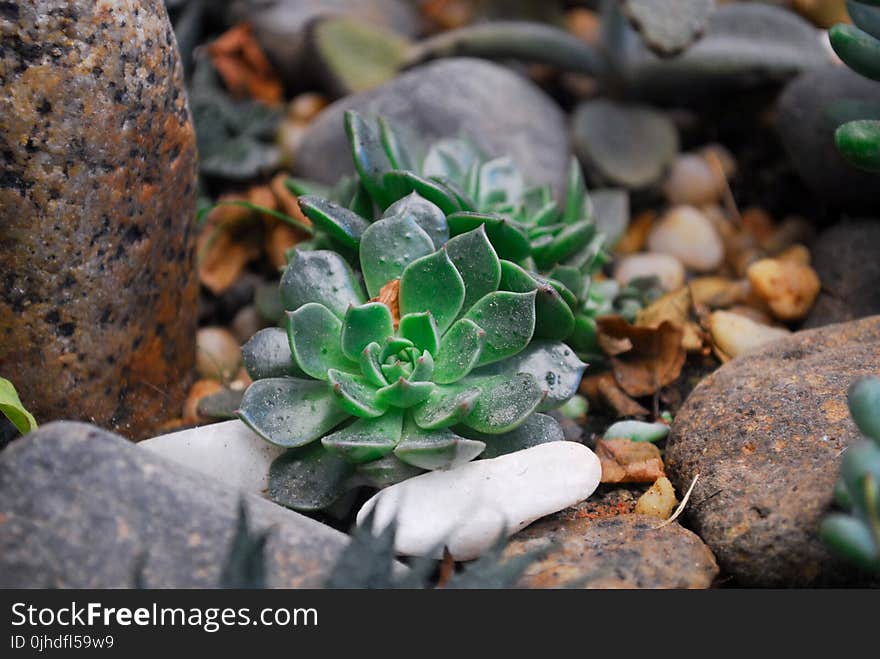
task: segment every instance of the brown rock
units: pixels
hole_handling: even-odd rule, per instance
[[[851,382],[861,375],[876,374],[880,365],[880,315],[863,320],[800,332],[732,360],[700,383],[678,413],[668,441],[665,455],[667,472],[680,493],[685,491],[696,474],[700,476],[685,513],[692,527],[714,551],[723,569],[743,585],[782,586],[839,583],[859,578],[829,554],[818,538],[818,524],[829,508],[842,451],[859,436],[848,414],[846,391]]]
[[[595,451],[600,460],[602,469],[602,483],[652,483],[664,475],[663,462],[658,447],[648,442],[638,442],[622,438],[600,439],[596,444]]]
[[[143,435],[183,403],[194,358],[196,287],[191,227],[194,214],[196,159],[194,134],[182,84],[182,71],[173,34],[161,0],[33,1],[4,3],[0,18],[0,117],[0,146],[5,155],[0,180],[0,372],[14,380],[21,396],[40,421],[62,418],[88,419],[132,437]]]
[[[506,551],[508,556],[515,556],[538,548],[547,543],[557,543],[559,547],[544,559],[530,566],[519,584],[528,588],[559,588],[575,586],[593,589],[636,588],[649,589],[672,588],[708,588],[718,573],[718,567],[710,550],[696,535],[675,523],[656,529],[659,520],[651,516],[628,514],[593,519],[585,518],[566,519],[564,511],[531,525],[513,537]]]

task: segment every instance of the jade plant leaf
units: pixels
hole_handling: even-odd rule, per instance
[[[372,197],[383,209],[387,208],[394,199],[390,199],[385,190],[383,176],[392,169],[391,164],[381,142],[381,138],[376,127],[355,112],[347,111],[344,117],[346,131],[353,153],[355,167],[362,183]]]
[[[269,497],[278,504],[301,511],[315,511],[329,507],[348,490],[347,481],[354,471],[354,466],[347,460],[337,454],[325,450],[319,441],[313,444],[286,452],[274,460],[269,471]]]
[[[337,370],[331,368],[327,373],[328,380],[332,385],[332,391],[335,395],[338,403],[348,414],[364,418],[372,418],[379,417],[387,411],[388,405],[381,402],[377,395],[377,390],[366,378]]]
[[[536,413],[530,416],[518,427],[506,433],[494,434],[481,433],[465,426],[452,428],[471,439],[479,440],[486,444],[486,448],[480,456],[484,458],[492,458],[528,448],[547,442],[564,440],[564,434],[560,424],[552,417],[544,414]]]
[[[301,446],[317,440],[350,415],[337,404],[331,391],[324,382],[291,378],[268,378],[256,381],[249,386],[243,397],[238,415],[245,424],[266,440],[278,446],[289,447]]]
[[[431,313],[441,334],[448,328],[458,315],[465,299],[465,283],[444,248],[409,263],[403,272],[400,283],[399,302],[401,314],[407,314],[426,311]]]
[[[333,238],[350,248],[357,248],[362,234],[369,227],[369,223],[358,214],[338,204],[319,197],[307,196],[300,196],[298,202],[301,210],[313,223],[316,227],[323,230]]]
[[[455,322],[442,338],[435,362],[434,375],[434,381],[443,384],[455,382],[468,374],[477,364],[486,342],[487,332],[471,320],[464,318]]]
[[[535,324],[535,292],[523,293],[516,293],[504,291],[498,291],[482,297],[467,313],[464,317],[471,320],[486,332],[485,343],[478,359],[477,365],[485,365],[511,357],[527,346],[533,335]]]
[[[278,327],[270,327],[258,331],[241,347],[242,359],[245,369],[252,380],[256,380],[273,377],[296,376],[305,375],[298,367],[292,357],[291,348],[287,332],[283,329]]]
[[[37,424],[35,418],[23,405],[16,390],[11,382],[4,378],[0,378],[0,413],[7,417],[12,424],[17,428],[20,433],[24,434],[37,428]]]
[[[447,218],[451,234],[457,236],[483,226],[490,242],[499,256],[514,261],[518,261],[529,256],[531,250],[528,238],[522,227],[512,220],[502,215],[461,211],[450,214]]]
[[[380,344],[394,334],[393,320],[390,309],[384,304],[380,302],[371,302],[363,305],[350,307],[341,326],[341,349],[345,356],[356,362],[368,345],[372,343]]]
[[[501,269],[498,256],[487,236],[483,225],[475,229],[454,237],[447,243],[446,250],[465,284],[465,297],[462,308],[465,312],[476,302],[487,294],[497,290],[501,279]]]
[[[396,457],[406,463],[426,470],[448,469],[471,461],[483,451],[486,445],[482,442],[466,439],[457,435],[448,429],[431,431],[426,431],[413,424],[408,424],[404,432],[404,438],[394,451]]]
[[[307,303],[293,312],[288,312],[288,333],[292,355],[303,372],[318,380],[327,380],[329,368],[352,372],[357,372],[357,364],[352,361],[343,353],[340,340],[343,323],[323,305],[315,303]]]
[[[490,434],[509,432],[524,422],[538,407],[547,393],[530,373],[520,373],[511,377],[501,376],[480,380],[474,380],[474,385],[481,389],[481,394],[475,402],[473,411],[462,421],[465,425],[478,431]]]
[[[322,304],[340,319],[344,316],[349,306],[361,304],[366,301],[363,292],[350,267],[343,258],[334,252],[322,250],[312,251],[295,250],[281,280],[281,296],[285,309],[294,310],[310,302]]]
[[[439,384],[422,404],[413,409],[413,419],[419,427],[429,430],[439,429],[453,425],[470,414],[477,399],[482,392],[478,387],[444,386]]]
[[[363,376],[373,385],[378,388],[386,386],[388,382],[385,378],[381,366],[381,346],[377,343],[372,343],[365,347],[360,356],[359,362]]]
[[[377,400],[385,406],[401,408],[410,408],[426,400],[434,389],[436,385],[432,382],[420,381],[412,381],[402,377],[391,384],[377,391]]]
[[[535,338],[543,338],[563,340],[570,335],[574,328],[575,320],[571,309],[560,293],[545,279],[527,272],[519,266],[508,261],[501,261],[502,278],[500,287],[504,290],[523,293],[532,291],[536,291],[535,306],[536,320],[534,334]]]
[[[356,464],[376,460],[392,452],[401,439],[403,416],[403,410],[389,410],[385,415],[374,419],[363,418],[359,419],[352,424],[323,438],[322,443],[328,451],[335,452]]]
[[[416,347],[433,355],[437,354],[440,343],[440,336],[437,325],[431,313],[426,311],[406,314],[400,319],[399,330],[400,336],[409,340]]]
[[[414,192],[437,206],[446,215],[462,210],[461,203],[452,190],[437,181],[424,178],[410,171],[400,170],[388,171],[383,177],[382,181],[387,191],[384,196],[392,201],[396,201]]]
[[[839,127],[835,133],[835,143],[841,154],[854,166],[871,172],[880,173],[880,120],[858,120],[848,122]]]
[[[422,230],[411,216],[397,215],[378,220],[367,229],[362,236],[360,250],[360,263],[367,289],[371,297],[376,297],[383,286],[392,280],[399,279],[408,265],[418,259],[434,252],[433,242],[428,234]]]
[[[422,230],[426,232],[433,242],[435,249],[442,247],[449,240],[449,230],[445,215],[440,208],[415,192],[413,192],[397,201],[387,208],[384,216],[388,217],[398,215],[410,216]]]

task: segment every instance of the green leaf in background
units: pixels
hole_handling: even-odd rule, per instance
[[[37,424],[35,419],[31,413],[24,407],[13,384],[8,380],[0,377],[0,410],[16,427],[20,433],[25,434],[37,428]]]

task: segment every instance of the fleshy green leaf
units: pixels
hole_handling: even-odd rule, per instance
[[[424,178],[410,171],[395,170],[384,174],[383,183],[388,192],[391,201],[395,201],[415,192],[438,207],[446,215],[462,210],[461,205],[455,195],[449,188],[438,182]]]
[[[413,348],[414,346],[413,342],[406,338],[402,337],[388,337],[384,343],[380,355],[380,362],[384,362],[389,357],[409,348]]]
[[[596,234],[596,228],[593,222],[589,220],[583,220],[564,226],[550,241],[536,248],[533,242],[532,249],[532,255],[539,269],[545,271],[557,263],[562,262],[583,250],[590,242]]]
[[[366,379],[377,388],[385,387],[388,383],[382,372],[380,359],[381,349],[378,343],[372,343],[365,347],[360,356],[359,360],[361,372]]]
[[[864,170],[880,174],[880,120],[858,120],[845,123],[835,131],[835,143],[842,156],[854,166]]]
[[[535,306],[536,320],[534,334],[536,338],[556,339],[561,340],[566,338],[574,329],[575,319],[570,307],[555,288],[545,279],[529,273],[517,265],[508,261],[501,261],[502,277],[500,288],[504,290],[515,292],[523,292],[536,291]]]
[[[423,312],[419,313],[410,313],[403,316],[400,320],[398,332],[402,337],[411,341],[414,346],[433,355],[437,354],[440,342],[440,337],[436,323],[430,312]]]
[[[419,475],[423,470],[403,462],[392,453],[374,461],[361,464],[357,466],[356,475],[358,479],[368,486],[376,488],[383,488]]]
[[[522,227],[514,221],[504,216],[486,213],[468,212],[463,211],[450,214],[447,218],[450,232],[453,236],[458,236],[481,226],[485,227],[486,234],[499,257],[513,261],[519,261],[529,256],[531,249],[528,237]]]
[[[323,438],[322,443],[328,451],[335,452],[354,463],[360,463],[376,460],[392,452],[395,446],[400,442],[403,424],[403,410],[390,409],[379,418],[360,418],[351,425]]]
[[[481,391],[478,387],[465,387],[437,386],[425,402],[413,409],[413,419],[417,425],[424,429],[433,430],[447,427],[452,425],[469,415]]]
[[[316,227],[323,230],[333,238],[350,248],[357,248],[362,234],[369,227],[370,223],[356,213],[342,206],[322,198],[310,196],[303,196],[298,198],[299,205],[302,211],[313,223]]]
[[[409,408],[423,402],[429,397],[436,385],[432,382],[414,382],[401,377],[391,384],[378,390],[377,397],[381,404],[399,408]]]
[[[496,204],[516,201],[522,197],[525,187],[522,175],[509,157],[503,157],[491,160],[481,165],[479,173],[479,197],[477,201],[481,207],[487,207]]]
[[[31,413],[24,407],[13,384],[8,379],[0,378],[0,410],[18,430],[22,435],[37,428],[37,424],[35,419]]]
[[[579,314],[575,318],[575,326],[573,331],[570,336],[565,340],[579,355],[601,354],[601,348],[598,342],[598,330],[595,319],[589,315]]]
[[[371,297],[377,297],[382,286],[395,279],[399,279],[408,265],[418,259],[434,252],[433,242],[427,233],[421,229],[411,216],[398,215],[379,220],[370,226],[364,233],[361,239],[360,254],[360,263],[367,289]]]
[[[378,116],[378,123],[380,135],[382,144],[390,163],[392,169],[399,170],[414,170],[416,167],[413,157],[405,143],[395,131],[392,124],[387,121],[384,117]]]
[[[486,341],[478,359],[478,365],[485,365],[507,358],[520,352],[531,340],[535,325],[535,293],[515,293],[504,291],[498,291],[484,296],[468,311],[465,317],[471,320],[486,332]]]
[[[273,444],[285,447],[301,446],[318,439],[350,415],[337,404],[325,382],[292,378],[267,378],[252,383],[244,394],[238,415],[241,420],[258,434]]]
[[[848,402],[852,418],[863,434],[879,443],[880,443],[880,377],[867,377],[859,380],[850,387],[848,394]]]
[[[460,183],[466,187],[468,174],[475,166],[478,175],[481,156],[474,146],[466,140],[455,138],[445,138],[432,143],[424,160],[422,171],[423,176],[430,178],[438,178]],[[472,190],[468,190],[469,195]]]
[[[445,215],[439,207],[421,196],[417,193],[413,192],[389,206],[385,213],[386,218],[396,215],[410,216],[429,236],[433,242],[435,249],[442,247],[449,240],[449,231]]]
[[[393,201],[386,192],[383,177],[392,167],[381,141],[378,129],[356,112],[350,110],[345,113],[345,127],[349,142],[352,149],[355,167],[360,177],[361,182],[379,206],[384,209]]]
[[[576,393],[586,366],[565,343],[551,341],[534,341],[524,350],[511,358],[473,372],[471,377],[478,378],[495,375],[510,377],[518,373],[530,373],[547,393],[547,397],[540,407],[540,411],[553,409],[563,404]]]
[[[340,338],[342,330],[342,322],[321,304],[309,303],[300,307],[294,312],[288,312],[288,333],[292,354],[300,368],[308,375],[318,380],[328,380],[328,369],[336,369],[351,372],[357,372],[357,364],[349,360],[342,351]]]
[[[829,37],[834,50],[840,58],[852,69],[863,76],[876,80],[880,80],[880,41],[857,27],[847,24],[838,24],[829,29]]]
[[[434,370],[434,362],[433,357],[430,352],[424,351],[416,360],[412,373],[409,379],[413,382],[431,382]]]
[[[880,445],[868,440],[863,440],[849,446],[842,456],[840,474],[852,501],[853,509],[861,515],[867,515],[870,510],[880,511]]]
[[[519,373],[512,377],[501,376],[473,382],[481,389],[481,394],[476,400],[473,411],[462,421],[465,425],[481,432],[492,434],[509,432],[524,422],[538,407],[545,397],[546,391],[530,373]]]
[[[442,334],[456,318],[461,310],[465,297],[465,283],[444,248],[418,259],[409,264],[403,272],[400,283],[399,302],[401,315],[429,311],[437,325],[438,331]]]
[[[823,520],[820,529],[820,535],[823,541],[827,545],[838,555],[868,571],[880,572],[880,549],[875,542],[871,529],[861,520],[853,516],[840,514],[831,514]]]
[[[554,418],[544,414],[533,413],[523,423],[513,430],[505,433],[497,434],[482,433],[466,427],[461,427],[461,433],[471,439],[475,439],[486,443],[486,448],[480,456],[485,459],[497,457],[544,443],[564,440],[564,434],[562,428]]]
[[[497,290],[501,277],[500,261],[486,234],[485,228],[482,224],[476,229],[454,237],[447,242],[446,251],[465,283],[465,298],[461,309],[466,312],[475,303],[486,295]]]
[[[347,482],[354,470],[354,466],[342,457],[325,449],[319,441],[308,446],[288,451],[274,460],[269,471],[269,497],[278,504],[301,511],[315,511],[329,507],[347,491]]]
[[[611,425],[604,433],[604,438],[623,438],[638,442],[657,442],[667,437],[671,427],[663,423],[650,423],[632,420],[619,421]]]
[[[242,358],[245,369],[252,380],[256,380],[273,377],[300,376],[305,375],[298,367],[292,356],[290,343],[287,332],[283,329],[278,327],[271,327],[260,330],[249,339],[242,347]]]
[[[388,405],[380,402],[377,395],[377,390],[366,378],[332,369],[328,373],[328,377],[340,406],[352,415],[364,418],[373,418],[381,416],[388,409]]]
[[[334,252],[322,250],[314,251],[295,250],[281,280],[281,296],[285,309],[293,311],[310,302],[322,304],[341,320],[350,305],[359,305],[366,301],[361,287],[348,264],[343,258]]]
[[[394,335],[393,319],[389,308],[381,302],[371,302],[366,304],[349,308],[342,324],[341,335],[341,349],[345,356],[354,361],[359,360],[364,349],[371,343],[381,344],[390,336]]]
[[[442,338],[435,362],[434,375],[434,381],[440,384],[453,383],[465,376],[475,367],[486,342],[487,332],[470,319],[461,319],[454,323]]]
[[[394,454],[401,460],[411,465],[430,470],[451,468],[469,462],[479,455],[485,447],[484,443],[463,438],[447,429],[430,431],[423,430],[414,424],[410,423],[405,427],[403,440],[394,450]]]

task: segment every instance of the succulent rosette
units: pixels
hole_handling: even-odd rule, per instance
[[[442,210],[415,194],[391,206],[383,217],[372,224],[332,203],[313,198],[300,201],[313,217],[319,212],[333,215],[336,238],[357,249],[361,278],[340,254],[327,250],[295,250],[281,280],[281,297],[287,311],[286,329],[272,328],[257,333],[244,348],[245,362],[254,381],[245,393],[238,416],[264,439],[290,450],[277,459],[270,470],[270,494],[277,502],[301,510],[324,509],[358,485],[382,487],[423,471],[453,467],[484,454],[495,455],[562,438],[562,431],[552,417],[539,413],[561,405],[574,394],[585,366],[568,346],[554,339],[555,314],[571,311],[556,290],[512,262],[499,257],[482,224],[451,238]],[[536,319],[536,305],[545,312]]]

